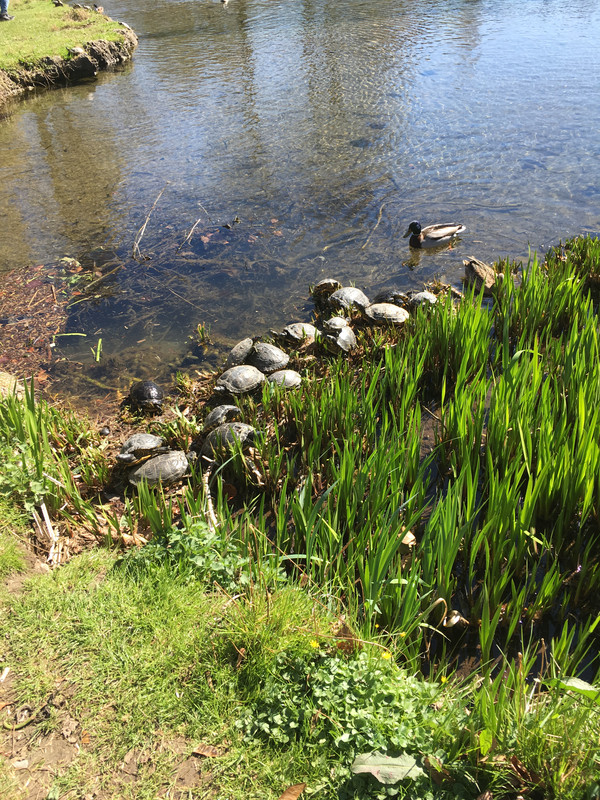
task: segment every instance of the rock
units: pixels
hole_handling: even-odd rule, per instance
[[[504,273],[497,273],[493,267],[473,257],[471,257],[462,261],[465,268],[465,282],[475,286],[476,291],[481,291],[483,288],[483,294],[487,296],[492,295],[492,289],[498,280],[504,280]]]

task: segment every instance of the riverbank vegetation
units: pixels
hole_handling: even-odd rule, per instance
[[[202,475],[198,466],[182,489],[122,491],[107,444],[77,415],[60,411],[28,393],[22,401],[10,396],[0,403],[1,496],[7,504],[30,513],[55,565],[85,537],[103,546],[84,552],[59,569],[31,580],[21,596],[3,594],[6,637],[0,643],[0,667],[17,675],[4,724],[15,758],[25,758],[40,737],[67,729],[79,752],[45,784],[56,796],[141,797],[278,797],[290,786],[286,800],[299,796],[511,799],[518,797],[588,800],[600,797],[600,363],[597,306],[600,295],[600,242],[578,238],[523,266],[505,263],[491,303],[471,288],[460,302],[443,293],[435,306],[418,308],[403,328],[371,329],[354,320],[360,347],[349,357],[333,357],[301,346],[293,359],[305,378],[302,388],[289,392],[266,386],[260,398],[239,400],[244,419],[262,432],[250,453],[237,450],[223,466]],[[211,382],[198,386],[181,376],[179,406],[148,426],[185,451],[201,429]],[[9,759],[0,768],[0,784],[27,795]],[[14,548],[5,544],[0,559],[14,572]]]

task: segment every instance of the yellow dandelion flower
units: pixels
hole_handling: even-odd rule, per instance
[[[445,684],[448,680],[448,678],[444,675],[443,674],[440,678],[440,682],[443,684]]]
[[[384,651],[382,654],[382,658],[386,660],[388,660],[392,658],[392,654],[388,651]]]
[[[310,641],[310,646],[315,649],[319,648],[319,643],[317,640],[314,639]]]
[[[407,634],[405,633],[407,632],[400,632],[399,635],[401,638],[405,638]]]

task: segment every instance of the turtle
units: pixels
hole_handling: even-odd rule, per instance
[[[239,420],[241,413],[240,409],[234,405],[220,405],[211,410],[204,421],[203,432],[206,434],[215,428],[227,422]]]
[[[250,393],[259,388],[263,383],[265,379],[265,375],[254,366],[246,364],[236,366],[232,367],[224,372],[217,381],[214,391],[217,393],[228,393],[232,395],[240,395]]]
[[[309,323],[301,322],[297,322],[287,325],[279,335],[280,338],[285,339],[292,342],[310,344],[314,341],[317,334],[317,330],[315,326]]]
[[[161,411],[164,394],[163,389],[154,382],[149,380],[142,380],[131,385],[129,393],[129,400],[131,405],[137,409],[147,411]]]
[[[336,291],[342,288],[342,285],[336,279],[330,278],[324,278],[315,285],[310,288],[310,293],[315,300],[323,300],[327,298]]]
[[[222,460],[230,455],[234,452],[237,443],[244,449],[250,446],[254,441],[256,430],[250,425],[240,422],[227,422],[214,429],[209,433],[202,446],[201,451],[201,456],[211,460]]]
[[[410,316],[406,310],[394,304],[386,303],[374,303],[366,307],[364,313],[367,318],[373,322],[383,324],[387,323],[392,324],[403,324]]]
[[[393,288],[381,290],[373,299],[372,304],[387,303],[404,307],[409,304],[410,298],[406,292]]]
[[[278,385],[283,388],[294,388],[300,385],[302,381],[301,375],[297,371],[290,369],[283,369],[272,373],[268,376],[267,381]]]
[[[171,450],[144,461],[129,472],[128,481],[136,486],[144,481],[149,485],[174,483],[182,478],[189,470],[189,462],[186,454],[182,451]]]
[[[322,341],[329,349],[340,350],[347,353],[356,347],[357,343],[356,337],[352,328],[348,326],[345,326],[337,331],[323,336]]]
[[[339,332],[343,328],[348,326],[350,324],[346,318],[339,316],[335,316],[323,322],[323,326],[324,330],[331,333],[334,332]]]
[[[329,305],[338,309],[347,310],[355,306],[361,310],[370,304],[370,301],[364,293],[359,289],[355,287],[343,287],[333,293],[328,299]]]
[[[473,257],[470,257],[462,261],[465,268],[465,282],[475,285],[476,292],[483,290],[483,294],[487,296],[492,294],[492,289],[496,282],[504,279],[504,273],[500,272],[497,274],[493,267]]]
[[[248,337],[237,343],[231,350],[226,360],[225,365],[226,368],[243,364],[246,360],[252,349],[254,342],[252,338]]]
[[[437,296],[429,291],[425,290],[411,295],[410,300],[411,305],[415,307],[428,304],[432,305],[436,304],[438,300]]]
[[[129,437],[123,445],[120,452],[116,457],[117,461],[124,464],[133,464],[150,455],[166,450],[163,446],[165,441],[161,437],[148,433],[136,433]]]
[[[286,367],[289,361],[289,356],[280,348],[272,344],[261,342],[256,342],[246,360],[247,363],[255,367],[263,373],[267,374]]]

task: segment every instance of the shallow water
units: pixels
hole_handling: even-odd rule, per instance
[[[327,274],[362,287],[368,295],[385,286],[416,287],[435,276],[459,285],[465,255],[491,260],[507,256],[522,259],[576,233],[600,231],[600,1],[412,0],[337,0],[231,0],[226,6],[211,0],[159,0],[149,5],[117,0],[104,6],[111,17],[127,21],[141,37],[132,65],[79,86],[37,94],[16,105],[0,124],[5,147],[0,151],[0,271],[70,256],[101,273],[122,265],[104,284],[101,297],[74,305],[67,330],[88,336],[62,338],[54,352],[67,360],[65,389],[78,394],[122,387],[135,377],[167,378],[177,370],[214,365],[237,339],[311,316],[308,286]],[[412,218],[425,223],[458,221],[468,228],[453,250],[412,254],[402,236]],[[215,345],[193,352],[188,341],[202,322],[209,328]],[[102,338],[102,358],[96,365],[91,348]],[[138,261],[131,258],[136,237],[139,242]]]

